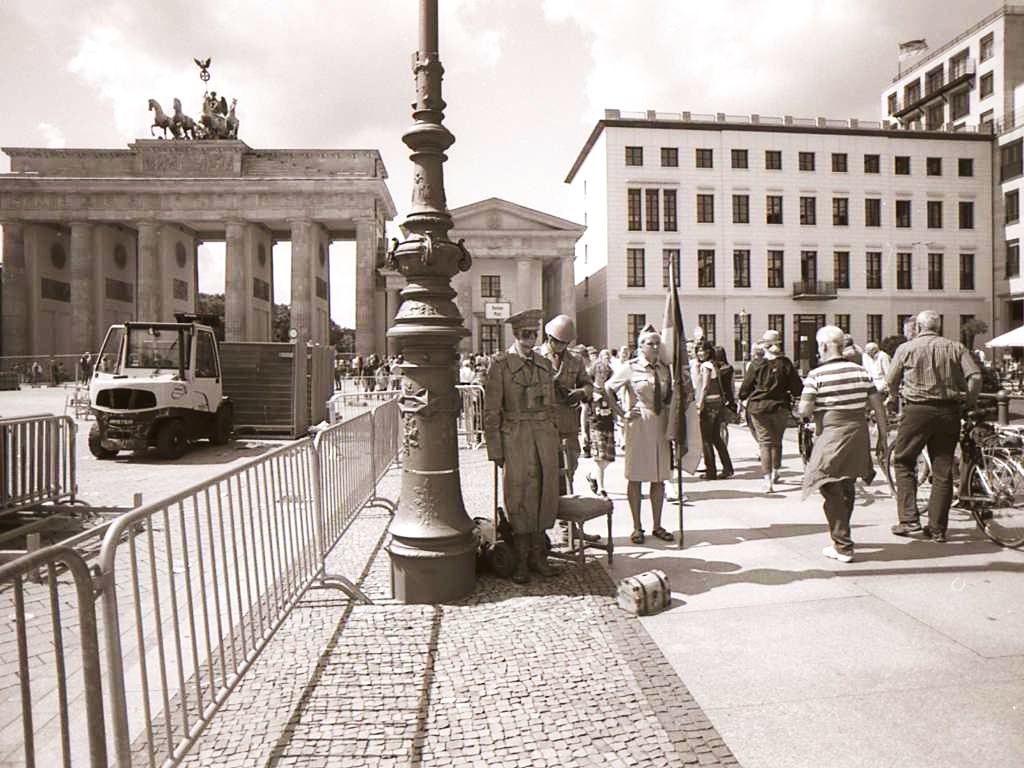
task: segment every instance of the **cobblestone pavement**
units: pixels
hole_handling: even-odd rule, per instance
[[[373,510],[363,513],[332,555],[329,566],[351,575],[361,573],[360,584],[375,604],[355,604],[325,591],[309,592],[188,754],[185,766],[666,766],[739,765],[640,623],[620,610],[611,598],[613,585],[603,565],[593,561],[583,568],[563,565],[558,576],[521,586],[483,575],[471,597],[445,606],[404,606],[392,601],[387,553],[360,546],[376,537],[380,543],[389,518]],[[461,452],[466,505],[479,514],[489,503],[489,467],[482,452]]]

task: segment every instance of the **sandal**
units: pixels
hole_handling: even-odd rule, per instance
[[[635,544],[644,544],[645,538],[643,530],[636,530],[631,534],[630,541]]]
[[[587,473],[586,479],[590,489],[592,493],[597,494],[598,490],[598,485],[597,481],[594,477]]]
[[[659,526],[652,531],[652,535],[664,541],[674,541],[674,535],[663,528]]]

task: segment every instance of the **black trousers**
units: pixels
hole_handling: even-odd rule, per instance
[[[717,476],[715,450],[721,458],[723,473],[733,473],[733,467],[731,458],[721,432],[721,425],[724,415],[721,401],[705,401],[700,413],[699,419],[705,467],[709,478]]]
[[[927,448],[932,467],[932,488],[928,504],[929,525],[933,531],[946,532],[952,499],[953,479],[953,459],[960,428],[959,406],[904,403],[902,417],[896,438],[893,456],[894,472],[897,488],[897,507],[900,523],[915,523],[920,520],[916,504],[917,490],[917,460],[922,450]]]
[[[824,499],[823,507],[834,547],[841,554],[852,555],[854,549],[851,534],[850,524],[855,497],[855,482],[850,478],[822,485],[819,490]]]

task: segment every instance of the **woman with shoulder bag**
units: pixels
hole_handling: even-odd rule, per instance
[[[731,458],[721,432],[721,427],[725,417],[725,397],[719,368],[713,359],[714,353],[713,347],[706,342],[697,346],[696,351],[699,363],[698,372],[700,379],[699,394],[697,399],[705,468],[705,479],[730,478],[734,473]],[[722,475],[717,474],[715,454],[716,449],[722,463]]]

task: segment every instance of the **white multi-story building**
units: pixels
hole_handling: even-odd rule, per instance
[[[633,345],[637,330],[649,321],[661,327],[669,262],[679,260],[684,320],[688,330],[697,326],[736,357],[768,327],[781,331],[788,350],[805,370],[815,362],[814,332],[826,322],[841,326],[861,343],[900,333],[904,317],[929,307],[942,314],[945,335],[956,337],[962,322],[973,316],[992,322],[992,135],[904,130],[879,122],[654,113],[626,115],[612,109],[596,125],[565,180],[573,189],[577,215],[588,228],[576,247],[577,312],[580,341],[600,346]]]
[[[1020,192],[1024,176],[1022,149],[1024,145],[1024,6],[1007,5],[997,10],[952,40],[915,59],[881,94],[881,112],[883,119],[896,121],[906,127],[958,131],[977,126],[994,134],[993,183],[994,302],[993,315],[995,333],[1001,333],[1024,324],[1024,278],[1021,273],[1019,256],[1020,222]]]

